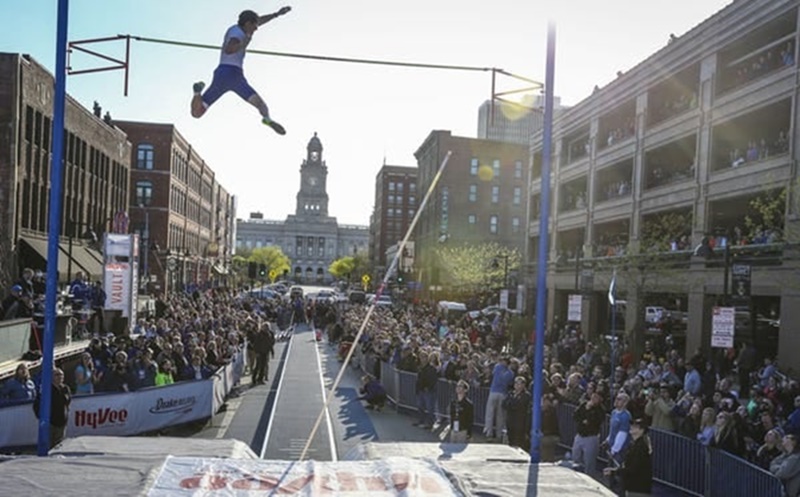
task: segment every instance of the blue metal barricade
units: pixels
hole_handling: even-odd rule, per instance
[[[397,404],[400,407],[415,409],[417,408],[416,393],[416,382],[417,374],[403,371],[396,371],[395,372],[399,378],[399,384]]]
[[[709,449],[696,440],[687,438],[675,433],[652,429],[649,434],[653,445],[653,475],[655,480],[662,484],[676,488],[690,495],[710,497],[731,497],[735,496],[750,497],[783,497],[783,485],[776,477],[740,458],[716,449]],[[560,446],[570,449],[575,435],[575,424],[573,418],[576,407],[569,404],[559,404],[556,409],[560,433]],[[609,429],[606,421],[600,436],[605,438]]]
[[[706,450],[702,443],[675,433],[654,429],[650,429],[650,436],[653,446],[653,475],[656,480],[694,495],[700,496],[704,495],[706,483]]]
[[[674,433],[652,428],[650,435],[653,445],[653,476],[656,481],[694,496],[717,497],[741,496],[783,497],[783,484],[768,472],[740,458],[716,449],[709,449],[696,440],[690,439]],[[397,370],[391,364],[383,362],[381,366],[381,380],[390,399],[400,407],[416,410],[416,374]],[[576,406],[562,403],[556,407],[560,436],[560,446],[570,449],[576,432],[573,418]],[[436,401],[436,414],[443,419],[449,418],[449,405],[455,394],[454,382],[442,379],[437,382]],[[485,408],[490,388],[470,388],[469,396],[474,406],[474,421],[476,426],[483,426],[485,418]],[[370,371],[377,359],[367,353],[361,362],[362,366]],[[607,437],[609,424],[607,419],[601,430],[601,440]]]
[[[770,497],[782,497],[784,494],[782,482],[770,473],[738,457],[718,449],[708,448],[707,453],[709,467],[713,468],[707,476],[709,480],[709,497],[747,496]]]

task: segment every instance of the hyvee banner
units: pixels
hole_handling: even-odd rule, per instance
[[[244,353],[238,352],[231,363],[220,369],[211,379],[177,383],[167,386],[149,388],[128,393],[113,393],[72,397],[66,436],[71,437],[87,435],[130,436],[208,417],[218,410],[227,395],[240,378],[244,367]],[[38,434],[38,421],[33,413],[32,401],[0,408],[0,447],[23,447],[36,445]]]
[[[67,432],[68,437],[87,435],[130,435],[164,428],[173,425],[201,419],[212,415],[212,398],[209,381],[180,382],[172,385],[142,390],[126,394],[82,396],[75,397],[72,404]]]
[[[168,457],[163,465],[156,481],[148,493],[150,497],[209,495],[244,496],[265,495],[320,496],[324,495],[377,497],[403,495],[408,497],[447,496],[459,495],[440,468],[428,461],[403,458],[390,458],[380,461],[361,461],[327,462],[305,461],[301,462],[179,457]]]

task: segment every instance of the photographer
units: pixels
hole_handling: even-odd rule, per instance
[[[622,478],[626,497],[647,497],[651,495],[652,487],[652,445],[647,433],[648,429],[643,419],[637,419],[631,422],[630,434],[633,441],[621,466],[614,468],[604,468],[604,475],[609,476],[616,474]]]

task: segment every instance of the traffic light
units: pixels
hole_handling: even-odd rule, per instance
[[[398,285],[403,285],[404,281],[404,273],[399,271],[397,274],[396,279]]]
[[[261,278],[266,277],[267,272],[266,265],[264,264],[260,264],[259,267],[259,274]]]
[[[248,276],[250,280],[256,279],[257,275],[257,263],[250,261],[248,264]]]

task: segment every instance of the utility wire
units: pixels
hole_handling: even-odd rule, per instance
[[[402,67],[482,72],[497,71],[510,76],[530,81],[497,68],[459,65],[437,64],[393,61],[386,60],[340,57],[295,53],[249,49],[245,52],[253,54],[292,58],[333,62],[339,62]],[[138,41],[194,48],[220,50],[220,47],[216,45],[204,44],[163,39],[143,37],[130,35],[130,38]]]

